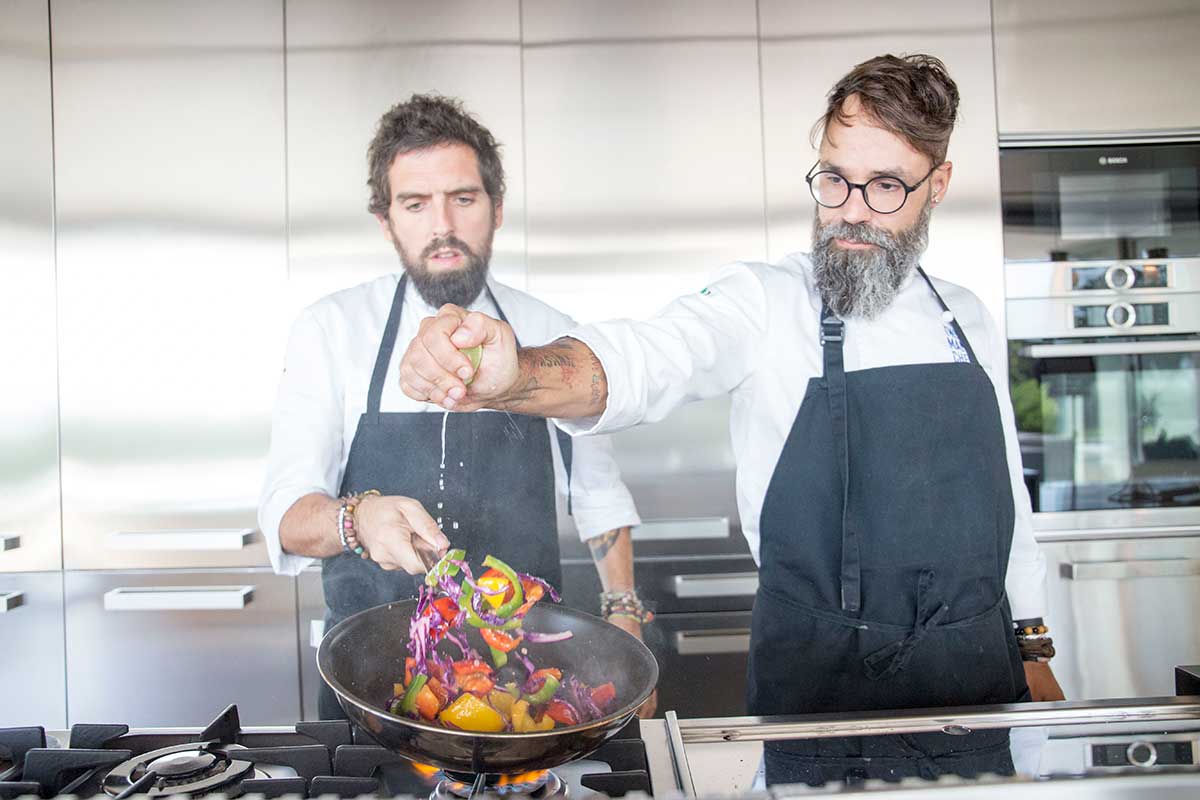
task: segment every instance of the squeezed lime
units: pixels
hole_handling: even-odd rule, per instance
[[[471,364],[473,371],[478,371],[482,358],[483,352],[482,345],[478,345],[473,347],[459,349],[467,357]],[[474,374],[465,381],[465,385],[470,385],[474,378]]]

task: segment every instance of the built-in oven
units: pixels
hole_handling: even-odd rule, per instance
[[[1200,141],[1163,141],[1110,138],[1071,144],[1024,141],[1005,141],[1001,156],[1010,388],[1028,486],[1038,529],[1063,530],[1200,526]]]

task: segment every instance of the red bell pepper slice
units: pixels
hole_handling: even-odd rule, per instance
[[[459,679],[458,685],[462,690],[480,697],[484,697],[495,688],[495,682],[487,675],[480,673],[473,673]]]
[[[514,637],[509,634],[502,631],[485,628],[480,631],[482,637],[488,645],[504,653],[511,652],[522,641],[522,637],[518,636]]]
[[[572,707],[565,702],[557,698],[553,698],[549,703],[546,709],[546,713],[559,724],[568,725],[577,725],[580,721],[578,715]]]
[[[461,679],[466,676],[477,673],[481,673],[485,675],[491,675],[493,671],[489,665],[481,660],[477,659],[452,661],[452,668],[457,678]]]
[[[594,704],[603,711],[607,711],[608,706],[615,700],[616,694],[616,690],[613,682],[608,682],[591,690],[591,698]]]

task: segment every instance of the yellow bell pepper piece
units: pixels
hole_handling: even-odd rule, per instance
[[[488,700],[492,706],[494,708],[503,715],[511,716],[515,699],[512,694],[504,690],[494,689],[488,695]]]
[[[500,575],[484,575],[476,580],[477,584],[489,593],[483,593],[483,598],[495,609],[504,603],[505,596],[510,586],[508,579]]]
[[[529,703],[524,700],[517,700],[512,707],[512,723],[514,732],[521,733],[547,731],[554,728],[556,722],[548,715],[544,715],[540,723],[535,721],[529,713]]]
[[[464,730],[490,733],[504,731],[505,721],[499,712],[471,693],[464,692],[438,715],[441,720]]]

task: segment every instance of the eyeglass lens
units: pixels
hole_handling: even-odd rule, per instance
[[[879,176],[868,182],[864,189],[865,200],[868,206],[878,213],[892,213],[902,207],[907,197],[906,187],[897,179],[886,176]],[[810,184],[813,197],[820,205],[828,207],[839,207],[847,201],[852,188],[845,178],[837,173],[829,171],[822,171],[815,174]]]

